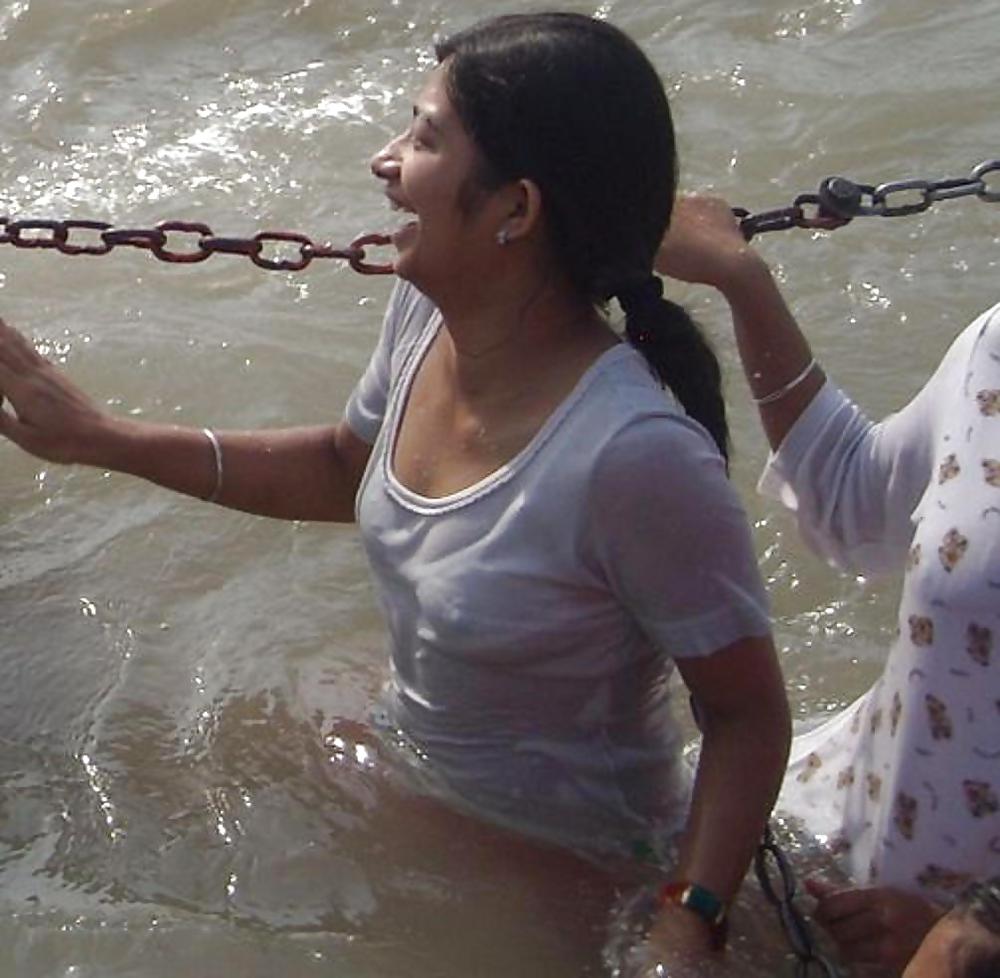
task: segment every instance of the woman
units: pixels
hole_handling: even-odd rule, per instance
[[[15,409],[0,420],[0,433],[41,457],[117,469],[226,506],[285,519],[358,520],[388,621],[392,661],[384,722],[412,744],[448,797],[504,825],[600,855],[666,854],[684,829],[656,927],[660,940],[690,951],[722,946],[725,917],[775,797],[787,749],[788,713],[746,520],[725,473],[726,426],[716,359],[682,309],[664,302],[651,264],[671,213],[676,163],[669,111],[661,82],[636,45],[607,23],[567,13],[500,17],[443,42],[408,129],[376,155],[371,166],[404,222],[392,235],[399,279],[374,356],[337,425],[262,432],[210,432],[139,423],[103,415],[9,327],[0,332],[0,387]],[[693,790],[680,754],[681,736],[671,711],[668,681],[675,664],[697,704],[704,737]],[[602,309],[613,295],[625,309],[626,344],[614,332]]]
[[[1000,305],[977,319],[959,336],[925,387],[901,411],[874,425],[826,378],[776,288],[766,265],[742,239],[729,206],[717,199],[686,199],[656,263],[661,271],[718,288],[731,305],[742,362],[773,451],[761,487],[793,509],[807,543],[834,563],[866,574],[905,569],[897,636],[879,681],[844,712],[795,739],[779,804],[831,844],[856,886],[844,889],[813,880],[818,919],[828,928],[847,958],[897,976],[927,931],[968,881],[1000,872],[1000,805],[997,637],[1000,624]]]

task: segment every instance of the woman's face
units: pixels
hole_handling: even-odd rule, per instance
[[[471,212],[460,207],[460,194],[477,170],[478,152],[451,103],[446,90],[445,71],[440,66],[430,74],[417,99],[409,127],[377,153],[370,164],[373,174],[385,182],[385,192],[393,208],[405,213],[404,221],[391,235],[396,250],[395,271],[435,299],[441,288],[452,286],[484,266],[476,264],[496,259],[496,235],[503,222],[496,207],[491,209],[487,193]]]

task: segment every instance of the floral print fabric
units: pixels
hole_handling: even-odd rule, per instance
[[[969,880],[1000,873],[1000,310],[998,306],[972,324],[958,339],[933,378],[909,406],[880,425],[872,425],[830,384],[800,420],[813,433],[788,439],[770,463],[761,485],[794,506],[811,543],[839,563],[865,570],[865,556],[882,569],[897,558],[905,574],[895,641],[879,681],[844,712],[796,739],[779,805],[828,841],[855,882],[882,882],[949,903]],[[899,504],[909,496],[910,541],[900,553],[889,514],[880,522],[878,506],[856,501],[859,484]],[[841,453],[834,484],[816,484],[819,471],[830,473],[830,451]]]

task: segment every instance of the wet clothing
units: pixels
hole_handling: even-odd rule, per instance
[[[794,740],[791,764],[778,805],[804,819],[812,831],[828,837],[856,882],[876,881],[949,902],[970,878],[1000,873],[1000,309],[999,305],[976,320],[959,336],[928,383],[903,410],[874,425],[829,382],[804,412],[769,463],[760,486],[795,511],[804,537],[817,551],[843,567],[866,573],[906,568],[896,636],[880,680],[842,714]]]
[[[686,818],[690,779],[668,689],[674,658],[707,655],[745,636],[769,634],[768,610],[745,517],[713,441],[662,389],[639,353],[624,343],[603,353],[522,452],[482,481],[444,498],[426,498],[403,486],[393,473],[393,448],[412,381],[443,321],[431,301],[403,282],[395,290],[377,349],[345,412],[350,427],[374,447],[357,499],[357,517],[390,632],[391,666],[385,721],[413,745],[452,794],[499,821],[567,843],[610,851],[674,832]]]

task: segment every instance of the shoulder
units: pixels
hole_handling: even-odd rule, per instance
[[[1000,302],[974,318],[957,336],[944,355],[935,373],[934,378],[943,375],[960,374],[982,359],[997,360],[1000,356]]]
[[[970,343],[970,357],[985,356],[995,361],[1000,360],[1000,302],[982,314],[970,324],[956,342],[956,346],[964,340]]]
[[[629,349],[606,369],[595,384],[587,421],[595,447],[595,475],[605,483],[626,482],[641,474],[659,480],[699,473],[711,480],[719,479],[726,483],[725,463],[713,440],[705,428],[687,415],[669,391],[664,389],[650,373],[640,355]]]
[[[969,329],[975,331],[977,335],[984,334],[991,331],[994,342],[1000,342],[1000,301],[992,307],[981,314],[970,324]]]
[[[614,384],[594,399],[595,415],[574,441],[587,438],[594,447],[587,488],[594,513],[658,510],[664,519],[686,518],[685,514],[732,512],[741,518],[742,507],[727,475],[726,464],[711,436],[699,423],[688,417],[667,392],[638,382],[633,386],[627,382]]]

